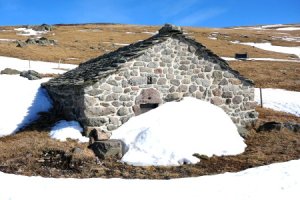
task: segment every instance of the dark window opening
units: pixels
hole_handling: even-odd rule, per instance
[[[152,84],[152,76],[147,76],[147,84]]]
[[[141,114],[149,111],[158,107],[159,104],[140,104],[140,110]]]

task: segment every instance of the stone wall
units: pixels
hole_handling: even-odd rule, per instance
[[[123,63],[121,68],[115,73],[103,78],[94,84],[84,88],[84,95],[76,100],[76,105],[83,102],[82,111],[78,110],[81,116],[79,120],[82,124],[86,124],[86,131],[88,132],[94,128],[101,132],[109,134],[137,113],[139,113],[139,105],[147,103],[160,104],[170,101],[179,100],[183,97],[190,96],[203,100],[208,101],[222,108],[231,118],[238,127],[241,134],[244,134],[243,128],[252,124],[257,119],[257,114],[254,110],[255,106],[254,97],[254,89],[252,85],[245,81],[240,80],[233,71],[225,70],[218,65],[199,58],[196,53],[196,48],[193,46],[174,38],[169,38],[164,42],[147,49],[143,55],[129,62]]]

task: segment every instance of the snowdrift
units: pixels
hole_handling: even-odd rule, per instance
[[[242,137],[238,134],[237,129],[227,114],[220,108],[212,104],[194,98],[188,97],[179,102],[174,102],[166,103],[153,110],[136,117],[131,118],[128,122],[112,133],[112,138],[123,140],[128,150],[121,160],[134,165],[177,165],[185,163],[195,163],[200,160],[192,155],[195,153],[203,154],[208,156],[217,155],[235,155],[243,152],[246,146]]]

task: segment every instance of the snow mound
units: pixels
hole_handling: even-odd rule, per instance
[[[88,142],[90,138],[82,136],[81,132],[83,132],[83,130],[79,123],[76,121],[70,121],[60,120],[62,121],[57,122],[51,130],[49,134],[51,138],[56,139],[62,141],[66,141],[67,138],[78,140],[81,142]]]
[[[43,79],[31,81],[25,78],[21,77],[17,75],[0,75],[0,92],[1,96],[0,101],[0,137],[3,136],[12,134],[19,130],[19,129],[37,119],[39,112],[47,112],[52,106],[51,101],[46,91],[40,87],[41,83],[50,80],[48,79]]]
[[[237,131],[236,127],[233,123],[228,115],[220,108],[212,104],[186,96],[181,102],[172,102],[166,103],[153,110],[133,118],[112,133],[112,139],[121,139],[125,143],[128,150],[121,160],[125,162],[134,165],[177,165],[185,163],[195,163],[199,161],[193,154],[197,153],[209,156],[216,155],[235,155],[243,152],[246,146],[242,138]]]

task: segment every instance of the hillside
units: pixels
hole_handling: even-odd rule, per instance
[[[300,91],[300,61],[299,57],[300,35],[300,24],[294,24],[292,25],[276,25],[249,27],[207,28],[183,27],[189,36],[206,46],[218,55],[227,60],[231,66],[245,76],[255,81],[257,87],[268,88],[266,87],[279,88]],[[78,64],[92,58],[112,51],[122,46],[142,40],[152,36],[161,27],[157,26],[145,26],[110,24],[82,24],[72,25],[57,25],[53,26],[53,30],[48,32],[40,32],[40,35],[31,36],[25,33],[26,29],[21,30],[20,27],[0,27],[0,56],[16,57],[24,59],[48,61],[65,63]],[[45,37],[50,40],[54,40],[57,45],[36,45],[30,44],[23,48],[17,47],[17,40],[24,41],[32,37]],[[254,47],[251,44],[245,45],[239,43],[270,43],[272,48],[287,47],[283,50],[293,53],[281,53],[281,49],[277,52]],[[232,59],[236,53],[243,53],[247,51],[249,58],[255,59],[242,62]]]

